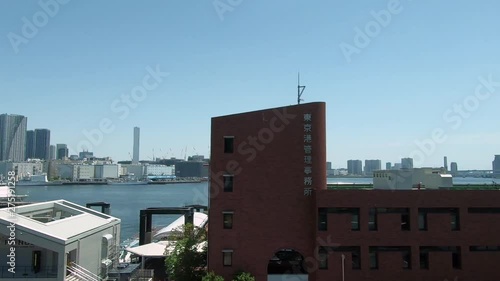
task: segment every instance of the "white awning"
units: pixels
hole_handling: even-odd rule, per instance
[[[149,244],[143,245],[135,247],[130,248],[126,248],[126,251],[143,257],[164,257],[165,255],[166,244],[156,243],[151,243]]]

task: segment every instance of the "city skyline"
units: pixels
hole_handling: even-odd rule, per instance
[[[51,131],[48,129],[35,129],[31,130],[26,130],[25,151],[25,158],[42,158],[35,155],[46,155],[49,159],[50,147],[48,147],[54,145],[50,140]],[[136,154],[139,158],[140,148],[140,127],[133,127],[133,140],[132,155],[130,152],[127,158],[114,158],[110,155],[102,155],[97,153],[98,156],[103,157],[110,157],[116,161],[126,161],[130,159],[133,161]],[[194,146],[191,153],[186,152],[186,146],[178,155],[170,154],[163,154],[163,152],[160,148],[160,154],[154,155],[154,149],[152,152],[155,159],[165,159],[172,158],[183,159],[187,156],[202,155],[206,156],[210,154],[199,154]],[[336,161],[329,160],[333,169],[345,169],[349,170],[349,161],[360,161],[364,163],[361,174],[365,174],[365,169],[366,161],[371,162],[375,161],[378,162],[376,166],[382,168],[381,163],[384,161],[379,158],[371,160],[366,158],[360,158],[361,160],[350,159],[346,160],[347,165],[337,164]],[[54,152],[57,157],[54,159],[59,159],[59,149],[63,149],[62,152],[67,158],[71,155],[78,155],[83,151],[95,152],[87,149],[76,152],[70,153],[66,144],[57,144],[58,148],[54,147]],[[387,164],[394,163],[394,165],[398,165],[402,168],[413,168],[413,159],[409,157],[402,157],[399,162],[385,162]],[[44,132],[42,139],[44,139],[43,150],[40,145],[36,146],[36,132]],[[463,170],[494,170],[493,162],[490,167],[482,168],[476,168],[460,169]],[[427,166],[425,165],[415,166],[415,168],[424,167],[446,167],[443,163],[439,164]],[[30,146],[30,139],[33,143],[32,153],[36,156],[33,157],[29,157],[30,153],[29,144]],[[150,156],[148,159],[138,158],[138,161],[144,161],[153,160]],[[22,116],[26,121],[28,117],[16,114],[10,114],[10,116]],[[446,164],[448,159],[447,156],[443,156]],[[493,161],[499,156],[495,153]],[[0,114],[1,115],[9,116],[9,114]],[[390,169],[399,168],[393,166]],[[372,169],[371,167],[368,172],[370,173]],[[456,166],[457,161],[454,162]],[[358,174],[357,172],[353,174]]]
[[[37,2],[0,3],[0,10],[8,11],[0,20],[0,48],[4,57],[0,69],[0,88],[3,110],[29,117],[29,128],[50,128],[53,144],[66,143],[72,154],[78,154],[78,143],[93,137],[95,141],[90,149],[97,155],[108,155],[117,160],[126,160],[134,151],[130,131],[134,126],[141,127],[141,157],[145,160],[155,157],[181,157],[185,154],[209,155],[211,117],[297,103],[297,73],[301,72],[301,84],[307,87],[302,97],[304,102],[325,101],[327,105],[327,158],[335,168],[344,167],[348,159],[378,159],[395,163],[405,157],[413,157],[415,166],[443,166],[442,157],[446,155],[463,169],[491,169],[491,161],[500,149],[500,134],[491,129],[498,119],[496,109],[500,91],[500,58],[496,55],[500,45],[496,29],[500,22],[496,14],[500,3],[491,0],[478,3],[435,3],[431,10],[420,2],[402,1],[388,20],[379,18],[388,8],[388,1],[353,3],[321,1],[313,5],[306,3],[274,3],[260,1],[246,2],[221,15],[211,3],[156,2],[145,5],[141,3],[111,3],[83,2],[68,2],[30,37],[23,36],[24,16],[31,22],[35,13],[43,10]],[[376,35],[367,37],[366,28],[378,23],[380,30]],[[147,89],[138,99],[130,100],[131,92]],[[23,37],[25,41],[12,43],[12,34]],[[89,22],[88,13],[95,19]],[[92,133],[99,129],[102,135]]]

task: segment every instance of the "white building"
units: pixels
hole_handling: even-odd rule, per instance
[[[136,165],[132,164],[121,165],[124,169],[124,174],[133,174],[135,178],[140,179],[144,177],[145,173],[145,166],[140,164]]]
[[[15,207],[15,210],[11,208],[0,209],[0,259],[2,280],[13,281],[31,279],[45,281],[86,280],[83,272],[88,271],[87,276],[105,278],[112,265],[118,263],[118,255],[121,220],[99,212],[64,200],[58,200]]]
[[[73,180],[86,179],[91,179],[95,178],[95,169],[94,165],[74,165],[73,168]]]
[[[95,178],[102,179],[115,179],[119,178],[121,168],[120,165],[114,164],[110,164],[112,165],[106,164],[108,165],[95,165]]]
[[[15,171],[18,178],[19,179],[33,175],[38,175],[44,173],[44,163],[40,161],[18,162],[2,161],[4,162],[0,162],[0,173],[6,177],[9,171]]]
[[[373,189],[380,189],[403,190],[410,190],[417,187],[428,189],[438,189],[443,188],[448,189],[453,187],[452,175],[446,173],[446,171],[442,168],[415,168],[413,169],[391,170],[378,170],[374,172],[373,179]]]
[[[174,176],[175,174],[175,167],[171,166],[161,165],[145,165],[144,175],[151,176]]]

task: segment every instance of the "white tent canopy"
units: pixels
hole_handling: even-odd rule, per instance
[[[164,243],[149,243],[151,244],[147,244],[135,247],[125,249],[129,252],[142,257],[164,257],[165,255],[166,244]]]

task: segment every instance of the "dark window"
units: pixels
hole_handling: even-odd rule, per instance
[[[420,269],[429,269],[429,256],[428,252],[420,252]]]
[[[328,252],[326,248],[322,247],[320,247],[319,252],[319,269],[328,269]]]
[[[232,266],[232,252],[226,251],[224,252],[223,253],[223,266]]]
[[[233,214],[231,213],[224,213],[223,216],[223,228],[226,229],[232,229],[233,225]]]
[[[234,149],[234,137],[224,137],[224,153],[233,153]]]
[[[352,254],[352,269],[357,270],[361,269],[361,265],[360,252],[358,251],[353,251]]]
[[[401,230],[405,231],[409,231],[410,229],[410,218],[409,214],[402,214],[401,217]]]
[[[351,225],[351,230],[355,231],[359,231],[360,229],[360,225],[359,221],[360,221],[359,215],[359,211],[358,213],[352,214]]]
[[[318,213],[318,230],[322,231],[326,231],[327,229],[327,209],[325,208],[319,208]]]
[[[370,269],[378,269],[378,253],[375,251],[370,251],[369,255],[370,259]]]
[[[500,251],[500,246],[470,246],[469,249],[471,251]]]
[[[409,251],[404,251],[403,253],[402,251],[403,268],[406,269],[411,269],[411,252]]]
[[[456,212],[451,213],[451,228],[453,231],[457,231],[460,230],[460,222],[459,215],[458,211]]]
[[[422,212],[419,212],[419,230],[424,231],[428,230],[427,229],[427,214]]]
[[[377,209],[375,208],[370,208],[369,213],[369,230],[372,231],[376,231],[377,229]]]
[[[224,175],[224,192],[232,192],[233,190],[233,178],[235,178],[231,175]]]
[[[460,247],[457,247],[458,249],[452,253],[452,265],[454,269],[461,269],[461,258]]]

